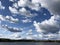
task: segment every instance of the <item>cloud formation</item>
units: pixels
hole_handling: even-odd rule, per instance
[[[13,16],[7,16],[9,15],[6,16],[0,15],[0,20],[3,21],[7,21],[11,23],[15,23],[19,22],[19,19],[15,18],[11,17]]]
[[[10,27],[6,25],[1,25],[1,27],[11,32],[22,32],[22,28]]]
[[[39,0],[39,1],[43,7],[47,7],[45,8],[49,9],[50,12],[57,15],[58,13],[60,16],[60,0]]]
[[[42,6],[38,3],[34,3],[28,0],[21,0],[17,1],[15,4],[15,2],[11,5],[13,6],[9,6],[9,11],[10,9],[11,13],[15,14],[19,14],[27,17],[32,17],[37,16],[29,11],[31,10],[28,10],[24,7],[27,7],[31,9],[32,10],[34,10],[39,11],[41,7]],[[21,8],[20,9],[20,7],[21,7]]]
[[[54,33],[55,33],[60,30],[60,22],[59,24],[60,20],[60,16],[59,15],[55,16],[56,15],[52,16],[49,20],[46,20],[40,23],[39,22],[35,22],[34,25],[39,33],[40,30],[40,32],[44,30],[45,31],[49,33],[49,32]]]
[[[1,0],[0,2],[0,9],[5,9],[4,5],[3,7]]]
[[[13,34],[10,34],[9,37],[5,36],[4,35],[5,38],[14,39],[36,39],[40,40],[38,39],[43,40],[49,40],[47,39],[55,40],[59,40],[60,38],[60,9],[59,11],[60,7],[60,1],[58,0],[30,0],[32,1],[28,0],[17,0],[19,1],[13,0],[9,0],[14,3],[12,4],[13,5],[8,7],[11,13],[14,14],[18,14],[23,16],[27,18],[20,20],[24,23],[33,22],[32,27],[33,25],[36,32],[33,32],[33,29],[26,31],[28,32],[20,33],[23,29],[22,28],[14,27],[10,27],[6,25],[2,25],[0,24],[1,25],[0,28],[1,28],[8,30],[9,32],[13,32]],[[38,10],[39,12],[40,8],[41,8],[44,7],[47,9],[52,13],[53,13],[53,17],[52,15],[51,18],[47,20],[45,20],[42,22],[37,22],[36,20],[34,21],[31,20],[26,17],[30,17],[30,18],[35,16],[38,14],[34,13],[34,14],[30,12],[32,11],[29,10],[30,9],[33,11],[33,10],[37,12]],[[19,21],[19,19],[17,18],[11,17],[13,16],[7,16],[9,15],[6,16],[0,15],[0,21],[7,21],[13,24],[14,23],[20,22]],[[1,2],[0,3],[0,9],[5,9],[5,7],[3,6]],[[3,37],[3,34],[0,34],[0,37]],[[30,8],[29,9],[27,10],[26,7]],[[46,15],[45,13],[44,15]],[[42,6],[43,7],[41,7],[41,6]],[[55,14],[55,15],[54,16],[54,14]],[[38,18],[37,17],[37,19],[38,19]],[[0,29],[0,30],[1,30],[2,29]],[[35,33],[36,33],[36,34],[35,35]],[[22,37],[22,35],[23,35],[23,36]]]
[[[22,23],[28,23],[33,21],[29,19],[25,19],[20,21],[24,22]]]

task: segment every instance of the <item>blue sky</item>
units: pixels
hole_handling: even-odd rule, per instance
[[[47,6],[45,5],[43,5],[45,6],[41,5],[46,3],[41,3],[45,1],[37,0],[39,1],[29,0],[0,0],[0,34],[1,36],[0,37],[2,38],[17,39],[41,39],[39,40],[43,39],[47,40],[45,39],[60,39],[59,31],[60,29],[60,22],[59,24],[60,20],[60,16],[58,11],[60,10],[56,9],[59,7],[57,5],[55,12],[54,9],[52,8],[55,8],[51,6],[51,9],[49,6],[47,9],[48,4]],[[59,35],[58,37],[56,36]],[[50,3],[49,4],[50,6]],[[58,13],[55,13],[56,12]]]

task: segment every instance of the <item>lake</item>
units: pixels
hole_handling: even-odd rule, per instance
[[[60,45],[60,43],[54,42],[0,42],[0,45]]]

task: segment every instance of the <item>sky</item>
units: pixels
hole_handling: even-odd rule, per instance
[[[18,40],[21,39],[28,39],[43,40],[49,40],[47,39],[54,40],[60,40],[60,1],[58,0],[0,0],[0,38],[5,38]]]

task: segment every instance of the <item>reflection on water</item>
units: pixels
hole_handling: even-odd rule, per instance
[[[60,45],[60,43],[55,43],[57,42],[53,43],[55,42],[0,42],[0,45]]]

